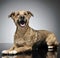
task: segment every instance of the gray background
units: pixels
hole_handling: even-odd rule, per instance
[[[60,23],[60,9],[59,11],[60,7],[59,4],[60,4],[58,0],[0,0],[0,43],[13,43],[14,33],[16,29],[16,28],[15,24],[14,24],[12,19],[10,18],[8,18],[8,16],[11,12],[19,10],[27,10],[31,11],[34,15],[34,17],[31,17],[29,25],[33,28],[38,30],[39,29],[45,29],[51,31],[55,33],[59,41],[60,41],[60,25],[59,27]]]

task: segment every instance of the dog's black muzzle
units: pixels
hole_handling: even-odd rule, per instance
[[[23,20],[26,18],[24,16],[20,16],[20,19]]]
[[[26,24],[27,20],[21,19],[19,20],[17,20],[18,25],[22,27],[24,27]]]
[[[21,19],[20,24],[24,25],[22,24],[26,24],[26,21],[22,20]]]
[[[26,21],[24,16],[20,16],[20,18],[21,19],[17,20],[18,25],[22,27],[24,27],[26,25],[27,19]]]

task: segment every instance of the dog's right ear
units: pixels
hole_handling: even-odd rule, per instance
[[[11,17],[15,16],[15,12],[13,12],[7,17]]]

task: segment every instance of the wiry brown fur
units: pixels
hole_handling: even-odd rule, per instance
[[[17,12],[14,12],[9,15],[9,17],[11,17],[13,20],[15,22],[16,26],[17,26],[16,31],[14,36],[14,44],[13,47],[6,51],[6,53],[13,53],[13,51],[16,51],[17,54],[18,52],[22,52],[27,50],[32,50],[32,47],[34,43],[36,43],[37,41],[45,41],[47,43],[48,46],[51,46],[51,45],[58,45],[58,42],[55,35],[54,35],[54,33],[45,30],[34,30],[34,29],[32,29],[31,27],[29,27],[29,20],[31,16],[33,16],[33,14],[30,11],[17,11]],[[19,20],[18,18],[19,18],[19,16],[24,16],[25,18],[24,20],[27,20],[27,22],[26,22],[26,26],[24,27],[23,28],[17,24],[17,20]],[[27,13],[24,15],[24,13]],[[19,14],[17,15],[17,14]],[[18,16],[18,15],[20,15]]]

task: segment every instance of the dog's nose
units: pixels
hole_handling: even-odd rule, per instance
[[[22,19],[26,18],[24,16],[20,16],[20,19],[24,20]]]

